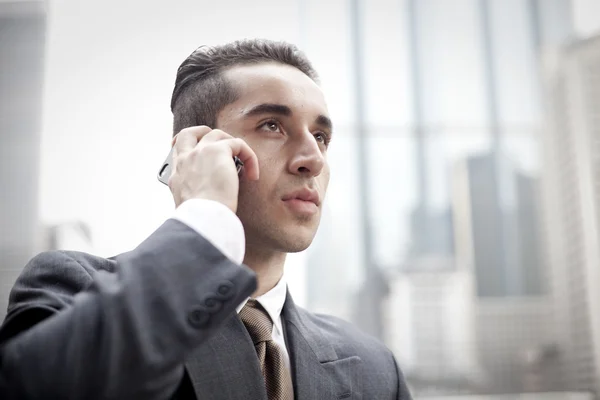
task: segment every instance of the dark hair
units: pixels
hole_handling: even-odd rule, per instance
[[[179,67],[171,101],[171,109],[174,115],[173,128],[173,135],[186,127],[200,125],[215,126],[217,116],[223,107],[235,101],[237,97],[237,93],[234,87],[223,77],[222,72],[225,68],[237,65],[254,64],[262,62],[277,62],[295,67],[317,83],[318,77],[310,62],[306,57],[296,46],[289,43],[258,39],[236,41],[223,45],[211,47],[203,46],[195,50]]]

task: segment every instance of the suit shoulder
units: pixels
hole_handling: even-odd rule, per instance
[[[394,399],[410,400],[411,396],[402,372],[393,353],[386,345],[376,338],[364,332],[349,322],[335,316],[320,314],[314,314],[302,309],[298,308],[304,322],[317,332],[317,336],[321,336],[324,341],[332,345],[339,359],[344,359],[357,356],[361,359],[361,374],[372,377],[376,374],[376,379],[369,379],[363,387],[365,393],[369,393],[368,398],[387,398],[390,393],[394,394]]]
[[[319,330],[331,343],[335,343],[339,349],[344,353],[343,349],[348,348],[350,352],[355,352],[362,356],[367,356],[384,357],[392,360],[393,356],[391,351],[380,341],[376,338],[364,332],[353,324],[341,318],[330,315],[322,314],[314,314],[304,310],[305,317],[312,321]]]

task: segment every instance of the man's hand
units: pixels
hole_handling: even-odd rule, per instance
[[[259,176],[258,160],[255,154],[245,141],[239,138],[235,138],[223,131],[205,126],[198,126],[184,129],[173,138],[174,147],[172,173],[168,182],[177,207],[186,200],[196,198],[215,200],[225,205],[235,213],[237,209],[239,185],[239,179],[233,157],[237,156],[244,164],[243,179],[257,180]]]

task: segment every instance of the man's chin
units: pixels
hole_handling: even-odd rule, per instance
[[[298,253],[303,251],[307,249],[310,245],[310,243],[303,245],[288,247],[286,251],[284,252],[289,253]]]
[[[316,233],[316,228],[305,226],[298,224],[281,224],[278,226],[274,224],[270,224],[261,226],[255,226],[249,227],[247,223],[245,227],[246,235],[246,244],[256,248],[284,253],[297,253],[306,250],[312,242]]]
[[[313,232],[297,232],[302,230],[298,228],[298,231],[291,233],[282,235],[277,238],[275,238],[279,244],[281,251],[288,253],[297,253],[305,250],[309,247],[313,240],[315,236]]]

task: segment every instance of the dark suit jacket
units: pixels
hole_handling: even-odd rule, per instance
[[[252,341],[234,309],[256,289],[256,277],[250,269],[233,263],[195,231],[175,220],[169,220],[135,250],[110,259],[74,252],[46,252],[36,257],[26,266],[11,292],[7,316],[0,330],[0,398],[39,399],[149,399],[190,398],[224,400],[267,400],[266,392]],[[312,314],[296,306],[288,293],[282,315],[292,370],[296,400],[335,399],[409,399],[410,395],[393,356],[387,348],[339,319]]]

